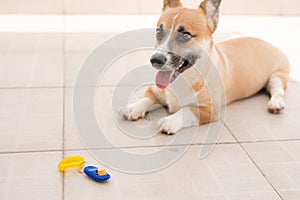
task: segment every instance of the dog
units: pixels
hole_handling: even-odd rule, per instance
[[[268,43],[259,39],[247,37],[234,39],[216,44],[214,44],[212,36],[216,29],[218,24],[221,0],[204,0],[197,9],[184,8],[179,0],[164,0],[163,5],[162,14],[157,24],[156,35],[156,53],[151,57],[150,61],[153,67],[158,70],[156,77],[155,84],[149,85],[142,99],[135,103],[127,105],[119,110],[119,115],[125,119],[133,121],[144,117],[146,113],[150,111],[155,104],[159,104],[167,107],[171,115],[164,117],[158,121],[161,131],[168,134],[174,134],[184,128],[212,122],[219,119],[221,107],[234,101],[249,97],[264,89],[270,94],[270,99],[267,106],[270,113],[278,113],[285,108],[284,97],[288,82],[289,76],[289,63],[287,58],[280,50]],[[215,76],[210,76],[204,77],[202,73],[198,73],[195,69],[195,64],[198,60],[201,65],[205,65],[206,56],[211,60],[222,83],[225,99],[223,103],[218,100],[214,100],[211,96],[209,87],[207,82],[214,82]],[[190,89],[186,88],[183,83],[185,81],[190,85]],[[194,95],[199,102],[187,100],[192,98]],[[209,64],[208,71],[213,68]]]

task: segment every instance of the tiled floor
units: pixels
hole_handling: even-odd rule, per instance
[[[273,43],[282,49],[289,57],[292,69],[290,82],[286,97],[287,109],[280,115],[270,115],[266,109],[268,98],[263,92],[251,98],[233,103],[227,106],[226,118],[218,124],[223,126],[220,138],[215,142],[209,139],[208,134],[214,134],[213,125],[204,125],[197,130],[192,128],[184,130],[174,136],[160,134],[144,139],[127,136],[116,126],[111,103],[117,81],[135,64],[148,64],[150,51],[136,52],[112,64],[111,69],[103,79],[95,94],[95,115],[106,137],[116,147],[111,149],[96,149],[92,152],[103,155],[113,155],[117,149],[138,154],[166,150],[166,155],[174,155],[188,146],[189,141],[184,140],[186,135],[196,133],[191,147],[173,164],[155,172],[144,174],[133,174],[120,172],[110,165],[106,166],[112,177],[110,181],[104,184],[95,183],[77,171],[71,170],[62,174],[57,171],[57,165],[62,158],[71,155],[81,155],[91,164],[102,166],[84,147],[80,139],[75,121],[73,101],[74,87],[80,67],[92,50],[104,41],[123,31],[135,28],[154,27],[157,16],[129,16],[125,17],[91,16],[81,17],[77,16],[58,17],[54,19],[45,17],[41,19],[51,22],[48,29],[44,22],[38,27],[38,20],[31,26],[11,26],[6,22],[0,28],[0,199],[47,199],[51,200],[76,199],[178,199],[278,200],[298,200],[300,196],[300,96],[300,49],[299,45],[300,17],[268,17],[226,16],[221,18],[219,29],[215,37],[217,41],[247,35],[259,37]],[[137,78],[122,89],[131,87],[146,74],[140,71]],[[200,159],[200,152],[214,147],[206,157]],[[162,108],[151,115],[155,121],[163,112]],[[129,122],[119,122],[124,126],[130,127]],[[153,76],[153,72],[149,71],[145,76]],[[142,89],[132,99],[138,98]],[[148,121],[141,121],[136,124],[141,125]],[[125,99],[115,101],[121,104]],[[0,21],[8,19],[0,16]]]

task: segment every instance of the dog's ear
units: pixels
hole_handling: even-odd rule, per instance
[[[163,6],[162,10],[164,11],[168,8],[182,7],[182,5],[180,1],[181,0],[164,0],[163,5]]]
[[[209,26],[212,32],[214,32],[216,29],[218,24],[219,18],[219,9],[221,2],[221,0],[205,0],[200,4],[199,8],[204,10],[208,23]]]

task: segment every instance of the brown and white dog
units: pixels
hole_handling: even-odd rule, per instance
[[[225,96],[225,100],[223,104],[227,104],[236,100],[245,98],[253,95],[264,88],[269,92],[271,97],[268,103],[268,110],[272,113],[278,113],[285,107],[284,96],[288,81],[289,73],[289,64],[287,58],[280,50],[268,43],[259,39],[251,38],[243,38],[235,39],[216,44],[213,43],[212,36],[218,25],[219,11],[221,0],[206,0],[200,4],[199,8],[195,9],[183,8],[180,0],[164,0],[163,8],[163,12],[157,24],[157,30],[156,34],[157,40],[156,52],[151,59],[152,66],[158,70],[156,77],[156,84],[150,85],[145,93],[144,97],[136,103],[130,104],[120,110],[119,114],[127,120],[136,120],[144,117],[154,104],[160,104],[168,107],[169,112],[172,114],[159,120],[158,125],[164,133],[173,134],[184,128],[210,122],[218,119],[220,110],[221,102],[215,101],[211,96],[207,82],[212,80],[204,80],[207,79],[214,79],[214,76],[206,76],[196,71],[194,65],[198,59],[204,66],[206,62],[203,50],[214,65],[223,85]],[[185,88],[182,83],[182,76],[190,85],[192,89]],[[196,95],[197,102],[189,101],[190,97]]]

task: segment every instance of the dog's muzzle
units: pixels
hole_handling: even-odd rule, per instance
[[[151,58],[150,61],[153,67],[157,68],[155,69],[160,69],[164,66],[167,61],[166,55],[165,57],[164,55],[159,53],[155,53]]]

